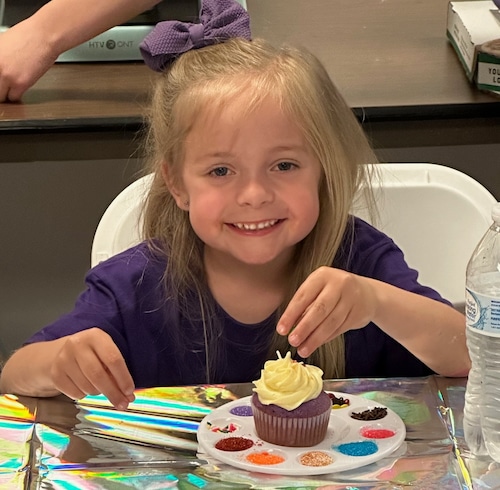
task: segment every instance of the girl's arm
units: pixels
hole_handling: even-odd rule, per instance
[[[39,79],[63,52],[80,44],[113,27],[126,21],[156,5],[161,0],[51,0],[30,17],[9,29],[0,35],[0,102],[7,100],[16,101],[20,99],[24,92]]]
[[[329,267],[321,267],[310,275],[297,291],[281,318],[277,326],[278,333],[289,336],[290,344],[298,348],[299,355],[307,357],[322,344],[349,330],[362,328],[370,322],[374,323],[382,330],[401,344],[435,372],[447,376],[466,376],[470,367],[465,337],[465,320],[463,315],[450,306],[435,300],[404,290],[383,282]]]
[[[470,361],[466,344],[465,321],[465,316],[452,307],[438,301],[416,294],[401,289],[373,279],[366,279],[372,286],[376,299],[376,308],[372,321],[388,334],[405,347],[434,371],[445,376],[467,376],[470,366]]]
[[[74,399],[80,399],[89,394],[97,395],[103,393],[117,409],[125,409],[134,398],[134,383],[120,352],[109,335],[99,328],[91,328],[56,340],[34,343],[23,347],[14,353],[3,367],[0,378],[0,392],[22,395],[46,397],[62,393]]]

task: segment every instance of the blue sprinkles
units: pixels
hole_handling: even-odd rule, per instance
[[[247,405],[239,405],[230,409],[230,413],[234,415],[241,416],[252,416],[253,414],[251,406]]]
[[[379,450],[377,444],[372,441],[361,441],[359,442],[353,442],[341,444],[335,448],[341,453],[350,456],[367,456],[375,453]]]

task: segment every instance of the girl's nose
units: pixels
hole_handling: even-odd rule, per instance
[[[268,203],[272,202],[274,198],[274,194],[271,183],[268,179],[259,176],[258,178],[246,179],[242,181],[237,195],[237,202],[241,205],[248,205],[256,208]]]

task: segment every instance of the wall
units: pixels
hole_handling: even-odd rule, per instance
[[[137,169],[136,161],[118,160],[88,161],[59,161],[0,163],[0,332],[0,353],[3,357],[21,344],[25,338],[70,308],[83,286],[83,277],[90,264],[90,253],[92,237],[100,217],[115,195],[133,180]]]

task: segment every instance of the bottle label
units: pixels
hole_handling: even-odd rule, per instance
[[[465,315],[467,327],[479,333],[490,336],[500,337],[500,299],[478,293],[466,287]]]

